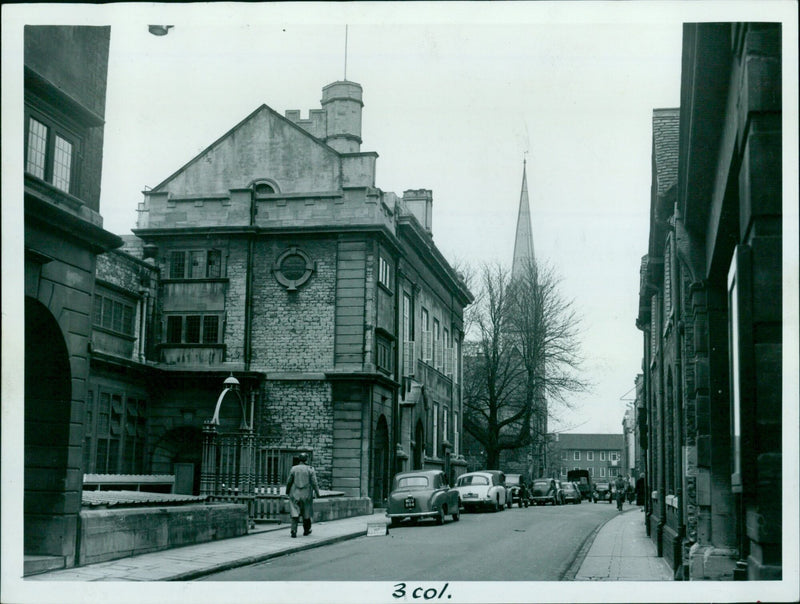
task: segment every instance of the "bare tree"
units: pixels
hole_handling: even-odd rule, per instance
[[[471,309],[475,340],[467,344],[465,358],[465,428],[486,452],[487,468],[498,468],[502,451],[530,447],[533,456],[531,472],[538,474],[546,469],[548,419],[552,405],[569,406],[567,394],[585,390],[588,384],[580,378],[580,322],[572,303],[563,298],[558,290],[559,280],[553,268],[541,268],[532,260],[513,281],[508,271],[498,266],[485,266],[481,273],[480,290]]]

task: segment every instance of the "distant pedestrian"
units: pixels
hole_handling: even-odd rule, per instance
[[[291,537],[296,537],[299,518],[302,514],[303,520],[303,536],[311,534],[311,528],[313,512],[313,496],[321,497],[314,468],[306,464],[308,454],[302,453],[298,456],[298,463],[291,468],[286,488],[286,492],[289,498],[291,521]]]
[[[637,480],[636,485],[636,506],[643,506],[645,503],[645,476],[643,472]]]
[[[626,486],[626,481],[622,476],[618,476],[614,482],[614,486],[616,491],[615,495],[616,497],[617,507],[620,512],[623,508],[623,503],[625,498]]]

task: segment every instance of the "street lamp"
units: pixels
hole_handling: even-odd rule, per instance
[[[224,387],[218,398],[212,418],[209,422],[214,425],[219,425],[219,412],[223,401],[226,395],[230,392],[234,393],[239,401],[242,412],[242,423],[240,428],[246,430],[253,430],[253,408],[251,404],[250,413],[250,420],[248,425],[246,410],[246,403],[240,391],[240,382],[232,374],[222,382]]]

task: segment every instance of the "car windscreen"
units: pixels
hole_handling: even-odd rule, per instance
[[[456,486],[479,485],[489,485],[489,481],[487,477],[478,475],[473,475],[469,476],[463,476],[459,477],[456,483]]]
[[[397,488],[423,488],[428,486],[428,478],[425,476],[410,476],[406,477],[402,477],[397,480]]]

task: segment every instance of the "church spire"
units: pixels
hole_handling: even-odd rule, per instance
[[[534,260],[534,253],[530,211],[527,186],[526,169],[526,160],[523,161],[523,174],[515,241],[512,268],[512,280],[523,274],[527,263]]]

